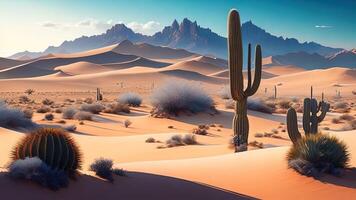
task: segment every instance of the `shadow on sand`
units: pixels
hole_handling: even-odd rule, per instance
[[[355,189],[356,189],[356,169],[354,166],[353,168],[347,169],[343,172],[341,177],[337,177],[329,175],[326,175],[318,178],[316,179],[322,182],[336,185],[350,188]]]
[[[158,200],[188,200],[192,199],[196,200],[200,199],[209,200],[224,200],[247,199],[257,199],[244,195],[224,190],[210,186],[176,178],[158,175],[136,172],[128,172],[128,177],[115,177],[114,183],[110,183],[95,177],[87,175],[82,175],[75,181],[70,181],[68,188],[61,189],[57,191],[52,191],[30,182],[19,180],[13,180],[7,176],[5,172],[0,172],[1,197],[4,199],[34,199],[38,200],[45,199],[87,199],[103,199],[108,200],[115,199],[122,199],[129,200],[133,199]]]

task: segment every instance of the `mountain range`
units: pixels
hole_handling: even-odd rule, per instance
[[[53,53],[71,53],[84,51],[119,43],[125,40],[128,40],[134,43],[144,43],[161,46],[184,49],[196,53],[204,55],[208,55],[225,59],[227,58],[227,39],[215,33],[208,28],[204,28],[198,25],[196,21],[193,22],[186,18],[180,24],[175,19],[170,26],[164,27],[162,31],[158,32],[151,36],[136,33],[132,30],[123,24],[117,24],[102,34],[90,36],[83,36],[70,41],[65,41],[57,47],[51,46],[42,52],[30,52],[26,51],[14,54],[8,58],[14,59],[29,59]],[[314,42],[308,42],[300,43],[297,39],[278,37],[267,32],[254,24],[250,21],[242,23],[242,35],[245,48],[249,42],[253,45],[261,44],[264,57],[298,52],[302,51],[310,54],[316,53],[322,56],[331,56],[344,49],[327,47]]]
[[[308,53],[301,51],[302,52],[289,53],[282,55],[271,56],[264,59],[264,65],[269,66],[276,66],[280,65],[281,66],[292,65],[302,67],[306,69],[325,68],[333,67],[338,66],[344,66],[354,68],[356,68],[356,48],[351,50],[343,50],[334,54],[330,56],[322,56],[316,53]]]

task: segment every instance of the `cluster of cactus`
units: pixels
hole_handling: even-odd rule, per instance
[[[254,79],[252,82],[251,69],[251,44],[248,45],[248,57],[247,72],[248,80],[246,89],[244,89],[243,68],[243,55],[242,40],[240,20],[239,13],[235,10],[231,10],[229,14],[228,21],[228,38],[229,66],[230,86],[232,99],[236,102],[235,111],[235,115],[233,119],[233,123],[235,152],[243,151],[247,150],[248,139],[249,129],[249,124],[247,114],[247,98],[255,94],[260,84],[261,79],[262,61],[261,49],[260,45],[256,45],[255,56],[255,74]]]
[[[12,152],[12,156],[13,162],[20,159],[24,159],[27,157],[37,157],[47,164],[50,168],[57,170],[62,170],[72,175],[75,174],[76,170],[81,168],[81,154],[77,145],[73,139],[66,133],[62,129],[50,128],[41,128],[25,136],[14,148]]]
[[[97,88],[96,95],[96,100],[98,101],[102,101],[103,100],[103,96],[100,89],[101,88]]]
[[[324,96],[322,92],[322,101],[318,104],[317,100],[313,98],[313,89],[311,86],[311,98],[306,98],[304,99],[303,122],[303,126],[304,132],[306,135],[313,134],[317,134],[318,132],[318,125],[325,117],[330,108],[330,104],[329,104],[324,101]],[[302,136],[298,129],[297,116],[296,112],[294,108],[290,108],[287,113],[287,128],[288,134],[291,140],[295,145]],[[321,113],[318,115],[319,111]]]

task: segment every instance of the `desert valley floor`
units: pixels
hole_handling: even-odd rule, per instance
[[[354,91],[356,91],[356,70],[340,66],[327,69],[308,70],[295,66],[271,66],[267,57],[263,61],[263,70],[261,84],[257,93],[252,98],[260,98],[273,103],[277,107],[272,114],[249,110],[250,132],[249,140],[261,145],[250,145],[247,152],[235,153],[229,146],[233,132],[231,128],[234,110],[226,105],[228,100],[221,98],[221,93],[229,83],[227,64],[225,60],[212,58],[177,49],[172,49],[144,44],[135,44],[125,41],[120,44],[84,52],[71,54],[55,54],[31,60],[0,59],[0,98],[6,100],[11,106],[36,110],[42,106],[41,101],[47,98],[53,100],[52,109],[71,106],[79,106],[88,98],[96,99],[96,88],[100,88],[103,94],[103,103],[115,102],[119,95],[126,92],[136,92],[144,98],[140,107],[131,107],[131,113],[112,114],[103,112],[95,114],[92,121],[65,120],[66,125],[74,125],[78,128],[71,134],[78,143],[83,154],[83,162],[82,175],[75,181],[71,181],[68,187],[55,192],[31,183],[11,180],[6,174],[6,167],[10,160],[9,156],[14,145],[29,130],[0,128],[0,173],[1,197],[8,199],[12,197],[25,198],[29,195],[36,199],[204,199],[351,199],[356,196],[356,130],[348,128],[348,120],[341,120],[335,123],[335,119],[347,112],[350,116],[356,117],[356,104]],[[301,104],[303,98],[309,97],[311,85],[314,89],[314,96],[320,100],[322,91],[327,101],[331,103],[332,109],[319,127],[322,132],[334,135],[342,140],[348,145],[351,156],[350,169],[346,170],[341,177],[326,175],[315,178],[303,176],[288,167],[285,155],[292,144],[286,132],[286,107],[282,102],[293,101],[296,106]],[[196,84],[205,90],[214,100],[218,113],[183,114],[166,118],[158,118],[151,116],[150,94],[156,89],[171,82]],[[91,162],[100,157],[113,159],[116,166],[127,171],[128,177],[115,177],[115,183],[110,183],[96,176],[88,169]],[[175,134],[185,135],[201,124],[210,125],[207,135],[196,135],[197,144],[167,148],[163,142]],[[44,120],[45,113],[34,112],[32,120],[40,125],[63,126],[60,113],[53,112],[54,120]],[[34,93],[28,96],[34,102],[24,103],[17,102],[26,89],[34,89]],[[344,102],[347,107],[340,110],[334,105],[339,102]],[[150,143],[144,142],[151,137],[161,142]],[[129,120],[133,123],[127,129],[124,125],[125,120]],[[275,91],[277,87],[277,99],[273,98]],[[297,113],[300,121],[302,113]]]

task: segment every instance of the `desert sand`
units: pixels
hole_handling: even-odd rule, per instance
[[[45,97],[62,104],[67,98],[74,99],[95,98],[96,87],[102,89],[105,102],[113,102],[121,93],[134,91],[143,97],[143,104],[139,107],[131,109],[131,113],[118,115],[103,113],[94,116],[93,121],[86,121],[81,125],[78,120],[66,120],[66,124],[76,124],[77,130],[71,134],[78,143],[84,156],[82,174],[77,181],[71,181],[68,188],[54,192],[31,183],[11,180],[6,174],[6,166],[10,162],[9,155],[14,144],[29,131],[0,128],[0,184],[4,199],[30,197],[38,199],[144,199],[336,199],[349,199],[356,194],[356,131],[343,131],[338,128],[342,125],[330,123],[333,117],[342,115],[338,113],[329,113],[321,126],[331,128],[323,132],[333,134],[348,144],[351,157],[350,167],[341,178],[326,175],[316,179],[300,175],[287,167],[286,154],[291,143],[285,130],[285,114],[269,114],[248,110],[250,125],[250,141],[263,142],[263,149],[251,146],[247,152],[234,154],[228,143],[232,136],[231,124],[234,113],[233,109],[226,108],[218,93],[228,82],[228,74],[226,61],[190,53],[184,50],[141,44],[135,44],[125,41],[120,44],[75,54],[55,54],[29,61],[18,61],[0,60],[0,98],[16,101],[27,88],[35,89],[35,93],[29,97],[37,102],[34,106],[38,106]],[[341,91],[342,100],[351,103],[355,102],[352,92],[356,87],[356,70],[342,67],[318,70],[307,70],[294,66],[265,66],[263,70],[261,85],[256,96],[262,98],[269,98],[274,95],[273,87],[277,86],[277,98],[295,97],[301,99],[310,95],[310,86],[314,87],[315,95],[319,98],[324,91],[326,99],[335,102],[341,100],[335,97],[335,90]],[[150,115],[150,95],[154,89],[171,81],[188,81],[199,85],[213,97],[219,114],[177,115],[169,119],[163,118],[155,118]],[[112,158],[116,166],[127,170],[128,177],[116,177],[113,184],[99,178],[87,169],[90,164],[98,157]],[[197,135],[198,145],[181,146],[170,148],[158,148],[171,136],[177,134],[183,135],[189,133],[200,124],[217,124],[210,128],[207,136]],[[34,113],[33,119],[36,123],[59,126],[60,114],[54,113],[55,121],[43,121],[44,114]],[[278,130],[278,138],[268,137],[255,137],[256,133],[271,132],[272,128]],[[146,143],[145,139],[152,137],[162,143]],[[126,129],[122,123],[128,118],[133,125]],[[353,116],[356,112],[354,106],[349,113]]]

